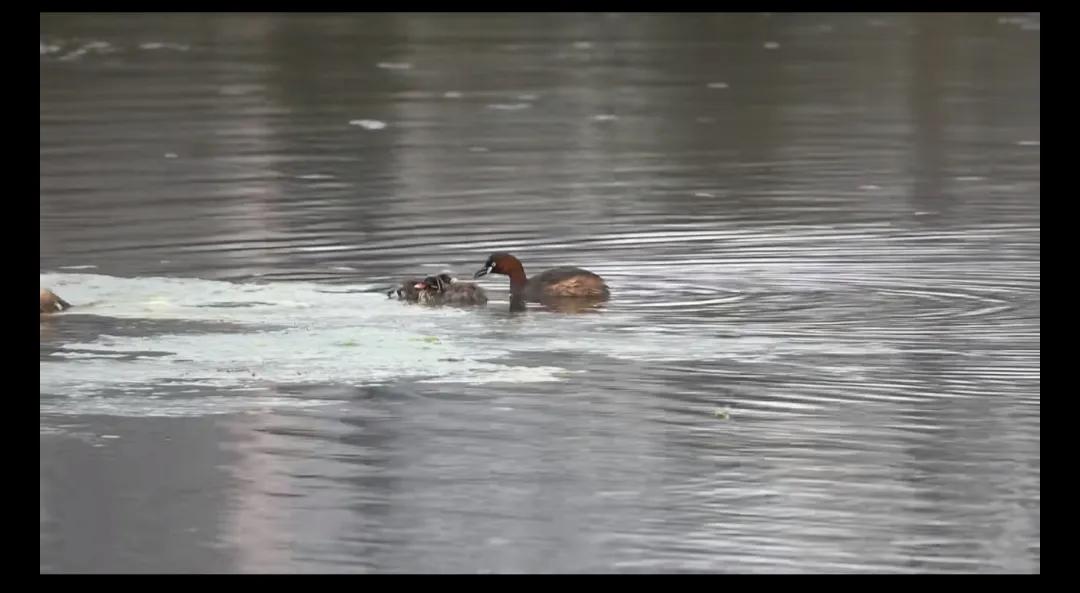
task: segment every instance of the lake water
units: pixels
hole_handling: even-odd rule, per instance
[[[40,280],[77,307],[40,322],[40,571],[44,572],[1040,572],[1040,15],[646,14],[355,14],[347,15],[42,15],[40,39]],[[559,265],[579,265],[605,276],[614,298],[594,311],[509,310],[506,276],[483,278],[492,302],[478,310],[422,308],[387,299],[385,291],[405,277],[444,271],[469,279],[492,251],[511,251],[532,274]]]

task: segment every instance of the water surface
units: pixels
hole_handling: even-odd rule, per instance
[[[495,15],[43,15],[40,38],[40,280],[78,308],[40,323],[40,570],[52,572],[1040,572],[1040,44],[1039,15]],[[504,276],[482,279],[493,301],[481,310],[426,309],[387,300],[384,291],[404,277],[443,271],[468,279],[492,251],[512,251],[532,273],[560,265],[581,265],[606,277],[615,297],[601,309],[575,314],[538,308],[511,315]]]

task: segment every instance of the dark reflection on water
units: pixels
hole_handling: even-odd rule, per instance
[[[40,262],[43,278],[96,303],[41,325],[41,571],[381,571],[1038,572],[1040,568],[1040,276],[1039,19],[1038,15],[354,15],[43,16],[41,20]],[[601,309],[577,316],[538,307],[509,316],[506,277],[483,279],[494,300],[486,309],[462,315],[395,310],[377,290],[418,271],[449,269],[466,278],[495,250],[515,252],[530,273],[560,265],[584,266],[606,277],[615,297]],[[459,347],[439,362],[458,382],[437,382],[384,361],[372,377],[304,374],[331,361],[307,359],[340,310],[352,308],[374,329],[434,336],[416,348]],[[296,382],[265,379],[255,364],[289,365],[261,335],[247,337],[254,322],[261,331],[298,331]],[[259,317],[261,308],[314,301],[328,305],[324,329],[317,314]],[[221,334],[220,369],[200,368],[197,354]],[[452,366],[476,352],[494,352],[500,367]],[[164,365],[149,384],[129,381],[132,365]],[[362,367],[380,354],[360,345],[350,355]],[[147,291],[138,309],[124,308],[130,289]],[[535,370],[508,382],[506,368]],[[233,281],[235,290],[195,280]],[[208,383],[211,372],[240,378]]]

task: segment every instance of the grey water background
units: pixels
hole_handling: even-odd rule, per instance
[[[42,15],[40,62],[40,279],[77,307],[40,323],[40,570],[46,572],[1040,572],[1040,17],[1036,14],[359,14],[341,15]],[[404,277],[446,270],[466,279],[493,250],[513,251],[531,273],[559,265],[581,265],[606,277],[615,297],[601,310],[575,314],[537,308],[510,315],[505,276],[482,279],[493,301],[483,310],[423,309],[388,300],[381,291]]]

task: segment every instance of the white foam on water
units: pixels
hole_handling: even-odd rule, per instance
[[[385,122],[377,120],[361,119],[357,119],[355,120],[350,120],[349,125],[360,127],[367,130],[380,130],[385,128],[388,126]]]
[[[190,45],[168,42],[146,42],[139,45],[140,49],[153,51],[158,50],[189,51]]]
[[[490,104],[486,106],[490,109],[505,111],[514,111],[526,109],[532,106],[528,103],[509,103],[507,104],[499,103],[497,104]]]
[[[118,278],[106,275],[53,273],[40,275],[41,286],[49,286],[75,306],[63,316],[93,315],[117,320],[118,330],[110,332],[106,321],[100,335],[85,342],[67,342],[40,364],[40,392],[51,396],[42,400],[42,406],[67,413],[156,411],[165,404],[182,408],[171,413],[219,412],[221,400],[199,395],[194,403],[175,400],[177,387],[215,394],[240,389],[257,389],[280,385],[374,385],[405,379],[467,383],[558,381],[561,368],[507,365],[497,360],[510,353],[476,339],[487,330],[475,320],[476,311],[410,306],[388,298],[373,285],[328,286],[311,283],[244,284],[184,278]],[[129,336],[132,320],[175,321],[164,329]],[[267,396],[247,394],[248,404],[263,401]],[[308,405],[307,398],[298,398],[297,405]],[[58,318],[45,322],[61,324],[67,320]],[[213,330],[213,323],[221,323],[221,331]]]
[[[46,55],[60,52],[66,48],[70,48],[76,45],[78,46],[58,58],[61,60],[68,61],[77,59],[89,54],[110,54],[118,52],[119,48],[107,41],[95,40],[81,43],[63,44],[59,43],[55,44],[47,43],[39,41],[40,51],[40,55]]]

